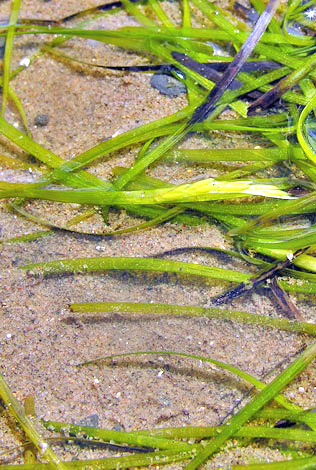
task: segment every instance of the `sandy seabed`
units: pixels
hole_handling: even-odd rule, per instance
[[[282,362],[286,364],[310,341],[308,337],[226,321],[198,318],[112,314],[85,315],[72,313],[69,308],[71,302],[114,301],[164,303],[207,306],[210,296],[222,291],[230,285],[196,277],[134,272],[111,272],[34,278],[18,268],[28,263],[67,258],[105,256],[152,256],[163,251],[190,246],[230,247],[220,228],[210,224],[193,227],[167,223],[146,231],[107,238],[80,236],[59,232],[29,243],[3,244],[1,248],[1,321],[0,325],[1,369],[16,398],[22,402],[29,394],[35,397],[37,417],[74,423],[87,422],[109,429],[136,430],[144,428],[195,425],[218,425],[249,392],[247,384],[213,366],[187,359],[157,355],[120,360],[112,365],[100,364],[77,368],[76,364],[99,356],[136,351],[177,351],[206,356],[229,363],[261,379]],[[151,74],[108,72],[54,58],[47,54],[43,54],[10,82],[23,104],[34,140],[66,160],[117,134],[175,112],[187,103],[184,94],[174,99],[163,96],[150,85]],[[63,45],[63,53],[94,63],[120,65],[146,63],[146,59],[102,43],[73,39]],[[79,10],[95,6],[95,1],[22,1],[21,18],[58,19]],[[229,452],[218,455],[207,467],[250,461],[284,458],[277,447],[267,450],[259,443],[242,450],[231,441]],[[160,163],[150,170],[151,175],[177,184],[206,173],[216,177],[224,169],[218,165],[213,168]],[[21,449],[2,454],[6,450],[20,445],[21,438],[5,411],[0,416],[0,463],[23,463]],[[286,394],[305,408],[315,406],[315,366],[311,365],[287,390]],[[30,163],[30,170],[1,169],[0,180],[24,182],[34,180],[41,174],[28,157],[2,137],[0,152]],[[232,303],[233,309],[280,317],[280,312],[266,290],[262,289]],[[1,240],[42,229],[10,211],[4,201],[0,207]],[[251,268],[241,261],[232,261],[226,257],[196,251],[180,253],[166,258],[247,271]],[[31,202],[28,209],[59,225],[82,210],[75,205]],[[135,146],[104,158],[88,169],[102,178],[110,177],[112,168],[118,165],[129,167],[140,149]],[[24,58],[32,56],[47,37],[29,36],[15,39],[12,69]],[[233,146],[229,138],[215,133],[211,138],[190,136],[182,146],[196,148]],[[120,12],[93,21],[90,27],[112,29],[137,23],[127,14]],[[81,450],[76,447],[54,447],[58,454],[68,460],[75,458],[97,458],[114,453],[103,450]],[[315,307],[313,299],[294,299],[306,322],[315,320]],[[139,222],[124,213],[112,211],[109,218],[111,230]],[[96,214],[82,225],[83,230],[103,230],[104,226],[100,215]],[[20,125],[19,116],[10,103],[5,116],[10,123]],[[49,115],[48,125],[42,127],[33,124],[39,114]],[[1,17],[8,18],[10,1],[0,3]],[[234,145],[245,146],[244,140],[235,136]],[[170,11],[177,18],[176,4],[169,4]],[[182,468],[180,463],[167,468]],[[245,145],[252,145],[250,136]]]

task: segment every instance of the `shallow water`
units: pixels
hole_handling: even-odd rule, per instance
[[[19,269],[23,264],[63,258],[106,256],[153,256],[163,251],[196,245],[230,248],[219,227],[209,224],[193,227],[168,223],[146,231],[108,238],[75,236],[62,232],[28,243],[2,245],[1,314],[0,337],[2,349],[2,370],[16,397],[22,402],[30,394],[35,396],[37,417],[75,423],[97,414],[99,426],[111,429],[116,426],[128,430],[163,426],[218,425],[249,391],[248,386],[216,368],[181,358],[157,356],[119,361],[113,366],[102,365],[77,368],[77,363],[104,355],[134,351],[178,351],[207,356],[230,363],[260,378],[299,351],[310,340],[302,336],[224,321],[201,318],[183,318],[113,314],[85,315],[72,313],[69,308],[71,302],[115,301],[165,303],[208,306],[210,296],[222,292],[229,284],[195,277],[135,272],[96,273],[34,278]],[[151,74],[109,72],[63,61],[44,53],[10,82],[24,106],[34,140],[66,160],[112,136],[174,112],[185,105],[187,99],[182,95],[173,99],[164,96],[150,86]],[[140,63],[138,56],[114,47],[73,38],[62,48],[65,53],[89,62],[123,65]],[[219,176],[227,166],[205,167],[171,163],[160,163],[150,170],[150,175],[178,184],[204,175]],[[23,2],[21,17],[55,19],[96,4],[92,1]],[[233,309],[280,317],[280,312],[264,288],[231,303]],[[251,270],[244,262],[213,254],[195,251],[179,253],[166,258],[234,269],[244,272]],[[253,145],[252,137],[233,136],[223,137],[218,131],[207,137],[191,135],[180,145],[193,148],[222,147]],[[1,235],[3,240],[42,229],[12,212],[1,203]],[[4,167],[1,171],[0,180],[29,181],[41,174],[25,154],[1,137],[1,154],[16,156],[30,165],[30,169],[14,172]],[[62,224],[81,210],[77,206],[33,201],[27,208],[34,213],[43,215],[53,223]],[[287,390],[287,395],[304,407],[314,407],[314,365]],[[227,455],[219,455],[209,467],[227,463],[243,463],[252,455],[261,459],[280,458],[278,449],[267,450],[255,445],[244,452],[232,447]],[[92,173],[104,178],[110,177],[113,166],[130,166],[139,149],[135,147],[113,154],[89,168]],[[44,38],[26,37],[15,40],[12,68],[35,52]],[[136,25],[123,11],[94,22],[92,27],[115,28],[124,25]],[[11,448],[20,443],[4,413],[1,418],[0,439],[4,448]],[[55,450],[67,459],[78,457],[95,458],[106,455],[104,450],[86,451],[68,447]],[[138,223],[124,212],[112,211],[109,218],[111,230]],[[316,309],[313,303],[297,297],[296,302],[305,320],[312,321]],[[81,225],[84,230],[103,230],[104,224],[99,213]],[[16,110],[10,103],[6,113],[6,120],[20,126]],[[19,451],[1,457],[3,463],[18,463],[23,460]],[[47,126],[34,124],[38,115],[49,116]],[[1,16],[7,16],[9,9],[9,1],[0,4]],[[169,4],[173,16],[178,16],[175,4]]]

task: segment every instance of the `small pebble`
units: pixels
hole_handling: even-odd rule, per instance
[[[47,125],[49,121],[49,116],[46,114],[39,114],[35,117],[34,121],[34,125],[37,126],[43,127]]]
[[[27,68],[28,66],[29,68],[30,62],[30,58],[26,57],[24,57],[24,58],[20,60],[19,65],[20,65]]]
[[[156,89],[158,89],[161,94],[171,97],[171,98],[179,96],[179,95],[187,92],[185,85],[173,77],[166,74],[155,73],[151,80],[151,86]]]
[[[160,404],[165,407],[167,407],[171,406],[171,400],[166,396],[160,396],[159,399]]]
[[[78,424],[80,425],[92,427],[98,427],[99,423],[99,418],[98,414],[92,414],[81,420]]]
[[[114,431],[124,432],[124,428],[119,424],[116,424],[113,428]]]
[[[95,247],[96,251],[103,252],[105,251],[105,247],[100,245],[98,245]]]

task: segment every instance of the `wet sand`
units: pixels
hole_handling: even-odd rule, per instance
[[[249,387],[240,380],[210,365],[187,359],[156,355],[115,361],[113,365],[75,367],[79,362],[110,354],[137,351],[177,351],[206,356],[229,363],[244,370],[260,379],[284,361],[288,361],[309,342],[310,338],[278,331],[205,318],[184,318],[114,314],[85,315],[72,313],[69,308],[71,302],[114,301],[169,303],[184,305],[208,305],[210,296],[223,291],[229,284],[194,277],[135,272],[111,272],[34,278],[18,268],[28,263],[65,258],[105,256],[152,256],[163,251],[182,247],[209,246],[222,248],[230,246],[219,227],[208,223],[196,228],[166,222],[162,226],[145,231],[107,238],[76,236],[59,231],[31,243],[4,244],[1,249],[1,369],[16,398],[22,402],[29,394],[35,397],[37,417],[76,423],[95,415],[93,422],[104,428],[130,430],[157,427],[196,425],[218,425],[247,394]],[[184,106],[187,100],[184,95],[174,99],[163,96],[150,86],[150,74],[107,72],[60,60],[44,54],[10,82],[24,106],[34,140],[66,160],[114,135],[172,113]],[[63,52],[90,62],[121,65],[145,63],[146,59],[114,47],[73,38],[64,44]],[[240,449],[233,440],[228,444],[229,452],[219,454],[206,468],[214,468],[219,465],[283,459],[280,446],[267,450],[261,442]],[[22,2],[21,18],[56,19],[96,4],[93,0],[78,1]],[[206,173],[216,177],[223,169],[162,163],[149,170],[148,174],[174,183],[181,182]],[[233,309],[276,317],[283,316],[264,288],[231,303]],[[313,364],[286,390],[286,395],[305,408],[315,406],[315,368]],[[43,229],[9,210],[2,201],[0,219],[2,240]],[[27,208],[35,214],[41,214],[54,223],[62,224],[82,210],[75,205],[57,204],[33,201]],[[166,258],[235,269],[246,272],[251,269],[243,262],[208,253],[186,252]],[[140,147],[134,146],[106,157],[88,169],[102,178],[110,177],[113,166],[130,166]],[[223,138],[218,132],[207,138],[192,136],[180,145],[194,148],[212,146],[223,147],[252,145],[252,137],[232,136]],[[21,440],[6,413],[2,411],[0,426],[0,452],[20,445]],[[12,69],[23,59],[34,54],[43,38],[30,37],[15,40]],[[91,458],[114,454],[105,450],[86,451],[69,446],[53,448],[66,459]],[[135,21],[121,11],[114,16],[105,16],[92,24],[96,28],[116,28],[122,25],[134,25]],[[0,179],[8,181],[31,181],[41,174],[33,165],[32,171],[2,168]],[[313,299],[293,298],[305,320],[314,322],[315,308]],[[135,224],[140,220],[114,210],[109,217],[111,229]],[[11,155],[31,164],[30,158],[2,137],[0,153]],[[81,225],[83,230],[104,230],[104,223],[98,214]],[[20,463],[24,460],[19,449],[1,456],[1,463]],[[5,118],[21,127],[16,109],[10,103]],[[44,127],[33,125],[38,114],[47,114],[50,122]],[[10,2],[1,2],[0,9],[3,18],[8,14]],[[181,463],[167,468],[183,468]]]

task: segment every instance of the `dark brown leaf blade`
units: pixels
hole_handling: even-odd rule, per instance
[[[201,122],[211,113],[215,105],[232,82],[241,69],[244,64],[265,31],[269,24],[281,0],[271,0],[257,22],[253,30],[237,54],[235,58],[224,73],[221,82],[212,89],[204,103],[196,109],[188,124],[189,127],[196,123]]]

